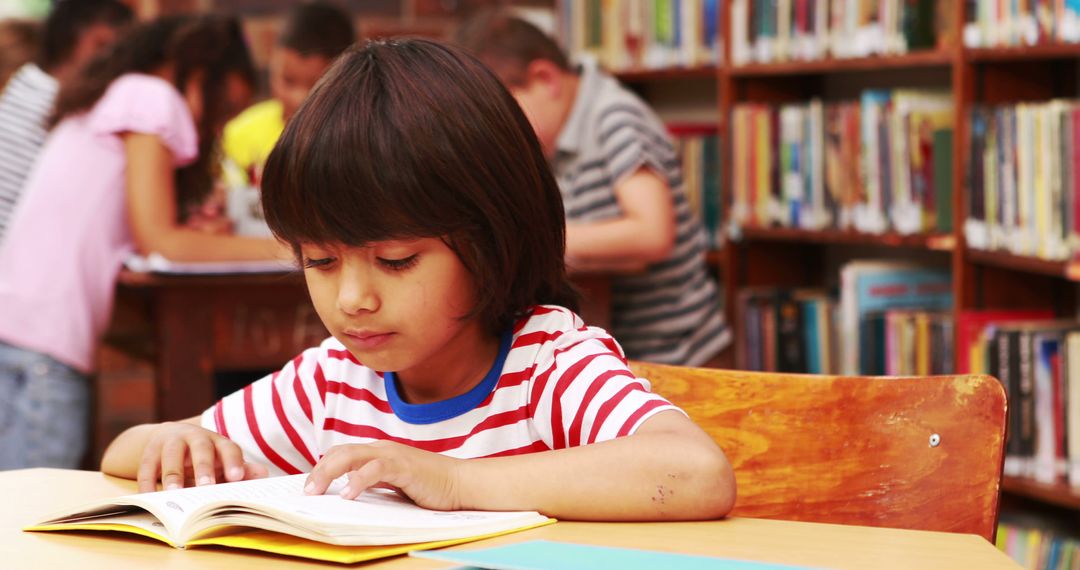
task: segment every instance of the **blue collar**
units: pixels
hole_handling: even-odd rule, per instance
[[[431,424],[447,420],[461,415],[475,408],[484,401],[494,389],[500,378],[513,338],[512,330],[508,330],[501,338],[498,354],[493,364],[481,382],[467,392],[446,400],[424,404],[409,404],[403,400],[397,386],[396,372],[384,372],[383,376],[387,397],[394,414],[404,422],[412,424]]]

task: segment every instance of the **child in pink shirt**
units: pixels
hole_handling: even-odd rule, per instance
[[[285,255],[281,247],[269,240],[214,235],[183,228],[176,212],[208,188],[210,151],[224,122],[249,102],[255,75],[237,21],[217,16],[170,17],[143,24],[84,68],[79,77],[62,88],[57,100],[57,122],[31,174],[0,251],[0,469],[37,466],[76,467],[85,449],[89,403],[87,377],[93,371],[95,350],[109,319],[117,275],[124,259],[133,253],[159,253],[172,260],[259,259]]]

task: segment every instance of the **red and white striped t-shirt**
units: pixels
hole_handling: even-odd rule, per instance
[[[472,391],[446,401],[427,404],[406,404],[399,397],[391,374],[386,377],[360,364],[335,338],[326,339],[319,347],[308,349],[282,369],[221,400],[202,414],[202,426],[238,442],[248,460],[267,464],[273,474],[306,472],[334,445],[390,440],[458,458],[505,456],[588,444],[631,434],[647,419],[662,410],[679,409],[649,390],[649,383],[630,372],[622,349],[605,330],[585,326],[580,317],[560,306],[537,306],[502,338],[499,356],[486,378]]]

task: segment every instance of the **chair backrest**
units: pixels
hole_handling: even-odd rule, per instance
[[[676,367],[635,362],[631,365],[637,375],[650,381],[653,390],[679,406],[721,446],[734,468],[737,482],[737,500],[732,514],[738,516],[970,533],[994,540],[1006,421],[1006,398],[1001,384],[990,376],[950,376],[907,378],[819,376]]]

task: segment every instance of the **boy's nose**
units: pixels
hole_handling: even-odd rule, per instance
[[[373,312],[378,310],[381,304],[380,298],[372,284],[361,280],[348,280],[339,289],[337,300],[337,308],[345,314],[356,314],[364,312]]]

